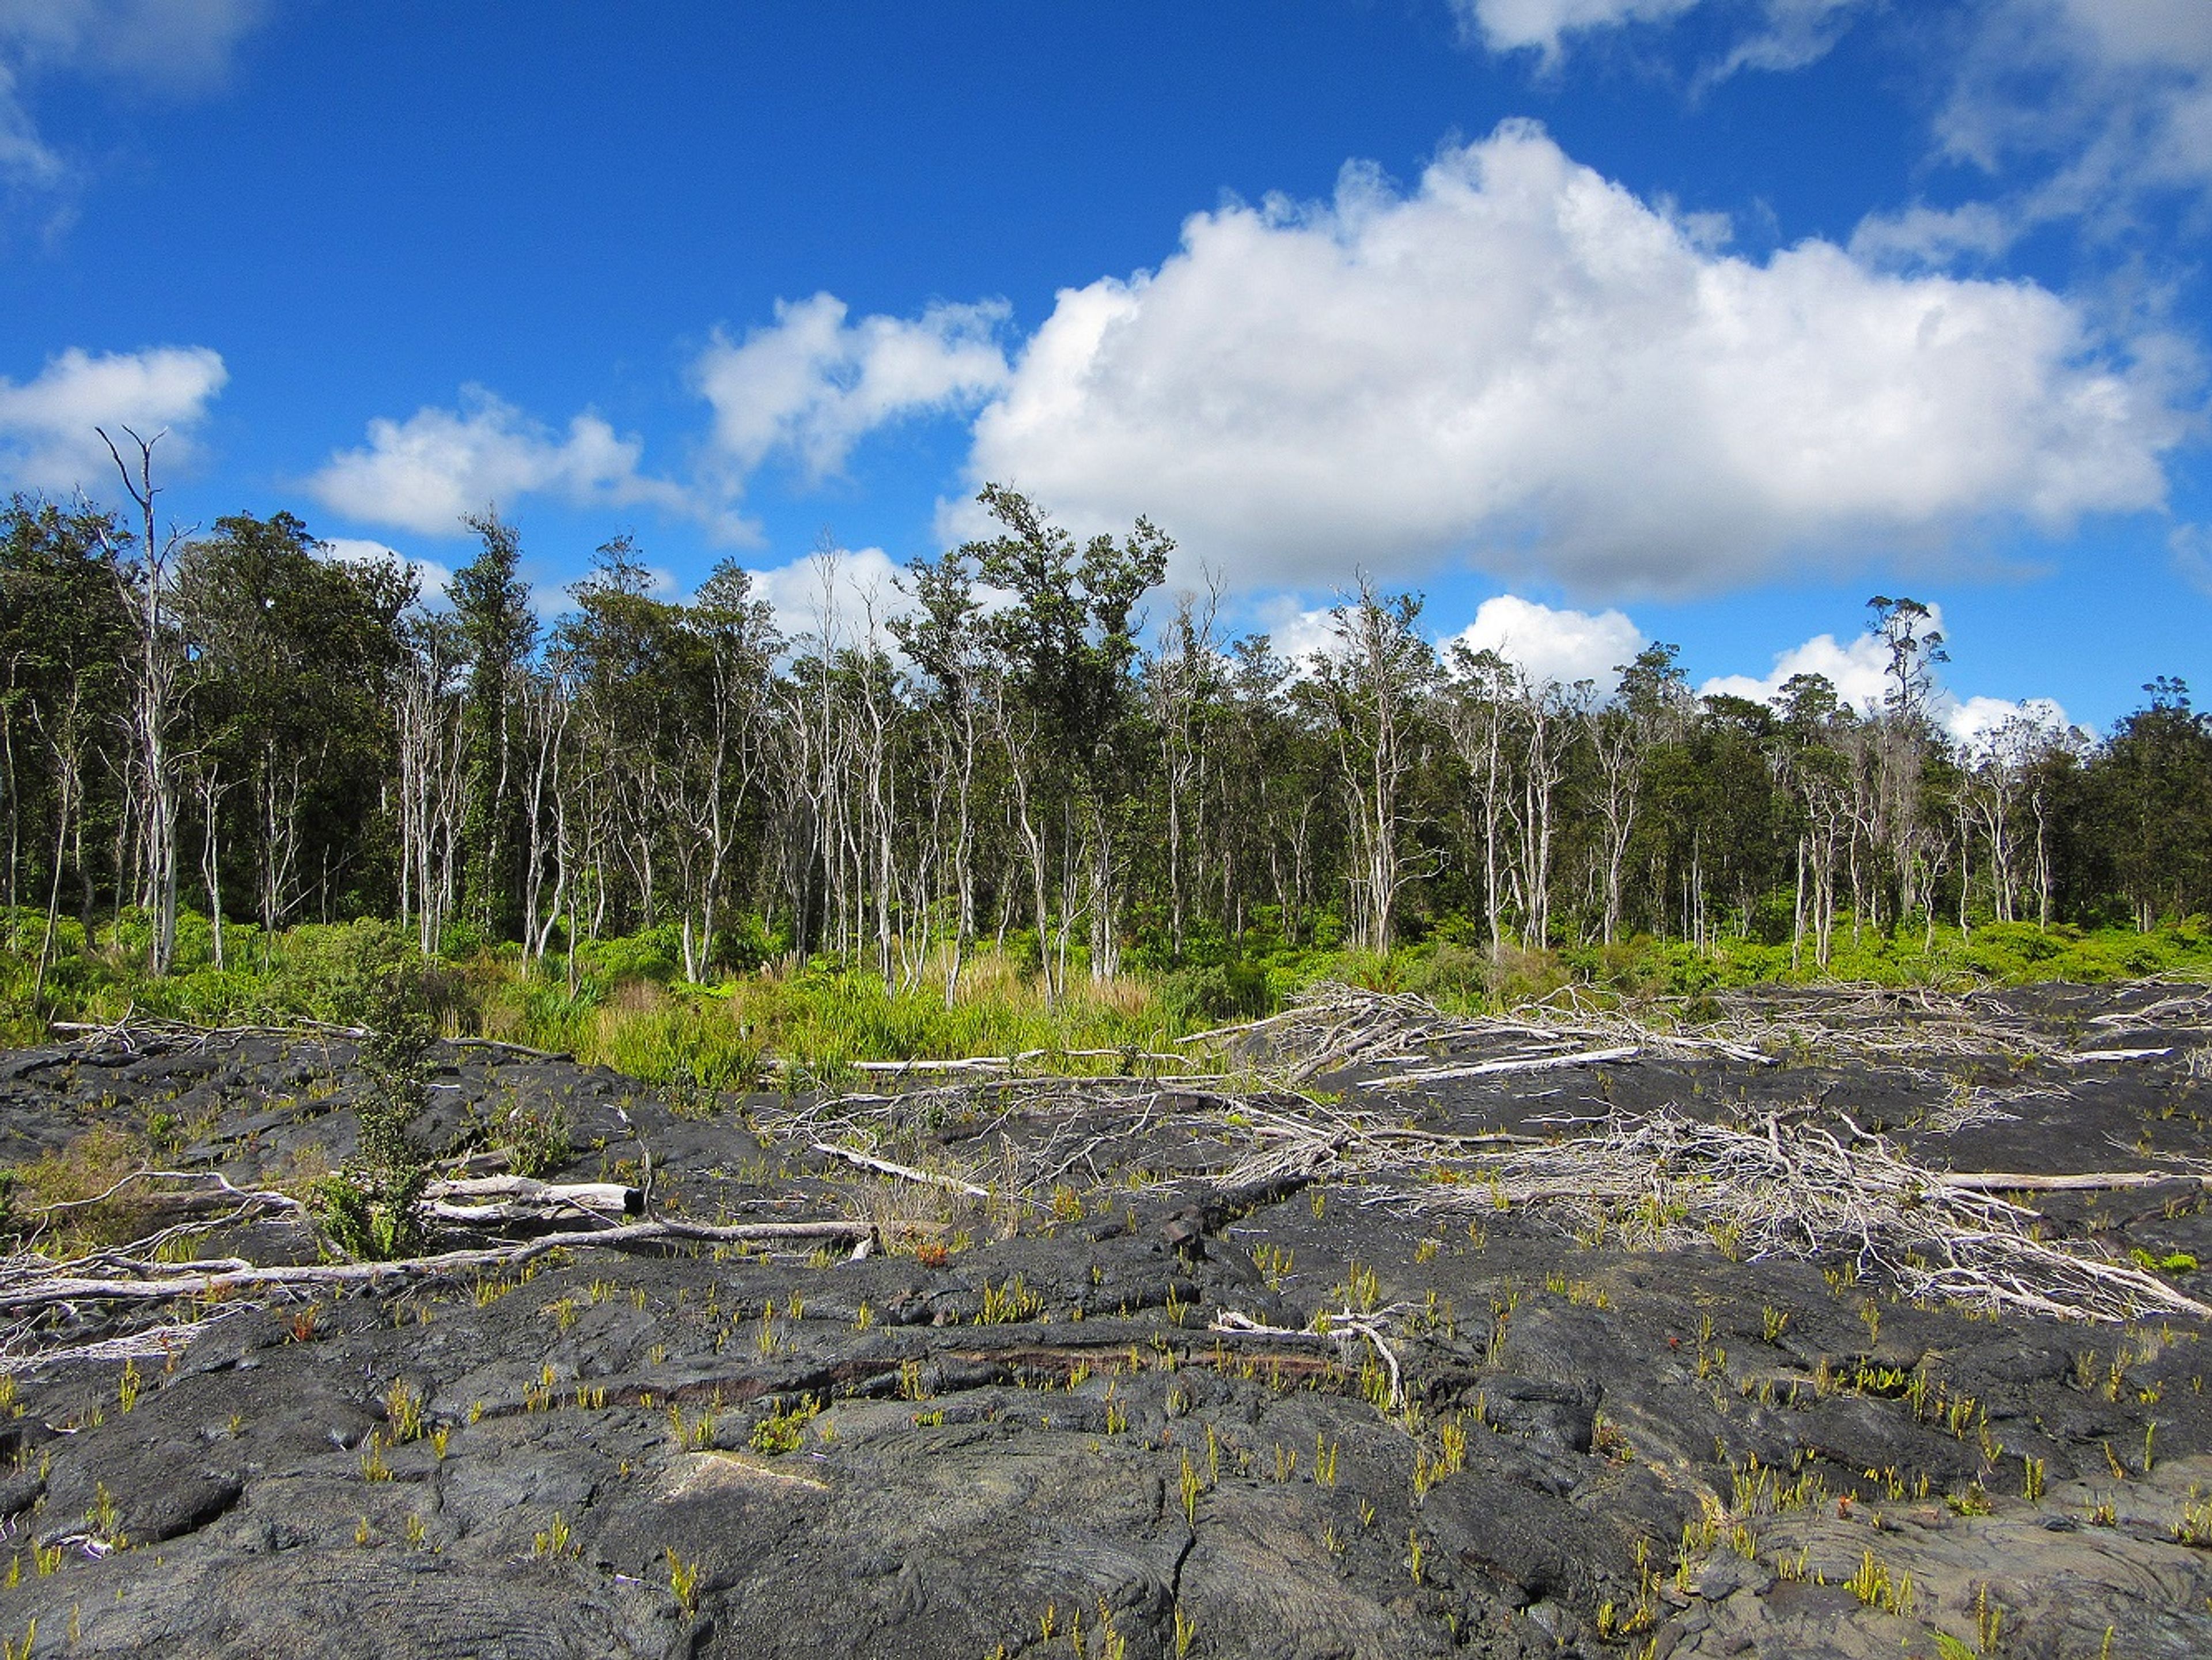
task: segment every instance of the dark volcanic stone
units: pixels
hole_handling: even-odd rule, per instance
[[[15,1369],[16,1417],[0,1416],[0,1523],[25,1552],[0,1627],[83,1656],[944,1657],[1075,1652],[1195,1656],[1883,1656],[1973,1635],[1978,1594],[2002,1605],[2008,1654],[2183,1654],[2212,1653],[2212,1554],[2188,1545],[2212,1481],[2211,1333],[2184,1314],[2119,1328],[1914,1305],[1835,1256],[1736,1262],[1701,1237],[1653,1251],[1415,1168],[1345,1183],[1233,1177],[1257,1143],[1158,1098],[882,1108],[884,1156],[979,1171],[1008,1149],[1059,1165],[1075,1202],[972,1206],[860,1174],[778,1130],[798,1103],[775,1095],[673,1102],[612,1073],[471,1047],[441,1050],[435,1104],[415,1131],[458,1154],[491,1111],[514,1103],[568,1115],[574,1179],[629,1179],[649,1148],[671,1213],[768,1220],[867,1213],[915,1224],[875,1255],[578,1251],[519,1276],[460,1276],[212,1305],[120,1411],[119,1362],[64,1359]],[[2201,1011],[2136,1019],[2168,987],[2009,992],[1972,1006],[2069,1048],[2172,1047],[2170,1057],[2090,1066],[1960,1043],[1893,1065],[1803,1049],[1777,1067],[1696,1055],[1352,1097],[1431,1136],[1565,1134],[1614,1114],[1888,1125],[1902,1152],[1936,1168],[2057,1171],[2211,1155]],[[341,1040],[263,1037],[126,1053],[52,1048],[0,1058],[0,1158],[34,1158],[100,1122],[172,1113],[196,1146],[178,1158],[249,1183],[343,1158],[354,1143],[352,1047]],[[2046,1198],[2047,1231],[2107,1253],[2212,1251],[2212,1210],[2183,1183]],[[11,1340],[68,1349],[185,1315],[85,1306]],[[1910,1025],[1929,1017],[1916,993],[1869,1014],[1847,994],[1764,993],[1781,1007]],[[1867,1606],[1842,1584],[1869,1558],[1916,1585],[1911,1620]],[[313,1262],[314,1242],[283,1228],[227,1234],[210,1250]],[[1405,1402],[1368,1337],[1316,1320],[1377,1310]],[[421,1402],[422,1434],[400,1439],[393,1402]],[[29,1541],[61,1541],[58,1569],[36,1573]]]

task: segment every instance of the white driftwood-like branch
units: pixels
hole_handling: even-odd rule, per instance
[[[1292,1329],[1267,1325],[1233,1310],[1223,1310],[1210,1323],[1208,1330],[1243,1339],[1333,1345],[1342,1353],[1351,1337],[1363,1338],[1370,1345],[1387,1371],[1389,1388],[1387,1405],[1394,1410],[1406,1404],[1400,1364],[1387,1339],[1384,1326],[1388,1319],[1403,1310],[1405,1305],[1395,1304],[1385,1309],[1364,1313],[1346,1307],[1317,1317],[1316,1326],[1325,1322],[1328,1330]]]
[[[2051,1175],[2012,1172],[1943,1173],[1935,1178],[1943,1186],[1955,1190],[1985,1193],[2029,1192],[2100,1191],[2153,1187],[2183,1182],[2212,1187],[2212,1175],[2183,1171],[2131,1172],[2096,1172]]]
[[[213,1187],[186,1193],[165,1193],[158,1195],[158,1204],[172,1209],[214,1209],[233,1205],[247,1205],[264,1210],[297,1213],[306,1210],[301,1201],[277,1191],[240,1189],[217,1171],[187,1171],[144,1169],[131,1172],[99,1194],[87,1198],[27,1207],[27,1214],[49,1215],[100,1204],[137,1183],[149,1182],[211,1183]]]
[[[187,1039],[198,1043],[222,1037],[333,1037],[358,1040],[371,1035],[368,1028],[323,1022],[303,1018],[283,1025],[245,1025],[211,1027],[186,1022],[129,1013],[111,1023],[50,1021],[48,1030],[58,1035],[107,1037],[131,1047],[137,1039]]]
[[[1419,1068],[1382,1078],[1361,1080],[1355,1086],[1363,1090],[1395,1088],[1413,1084],[1437,1082],[1471,1078],[1577,1067],[1625,1061],[1636,1058],[1642,1052],[1638,1045],[1630,1044],[1559,1055],[1510,1057],[1460,1065],[1446,1065]]]
[[[433,1181],[425,1186],[422,1197],[434,1202],[472,1200],[504,1202],[522,1208],[544,1211],[567,1208],[633,1214],[642,1208],[642,1195],[640,1189],[619,1183],[550,1183],[516,1175],[491,1176]]]
[[[29,1310],[70,1301],[155,1302],[197,1298],[219,1298],[242,1292],[435,1279],[479,1269],[519,1265],[554,1250],[580,1248],[635,1249],[665,1245],[772,1244],[807,1241],[856,1243],[874,1236],[871,1223],[842,1220],[800,1221],[715,1225],[655,1219],[601,1229],[552,1233],[515,1243],[384,1262],[223,1268],[221,1272],[179,1272],[167,1264],[137,1263],[143,1277],[95,1277],[60,1274],[42,1260],[17,1256],[0,1263],[0,1312]]]
[[[1185,1065],[1189,1057],[1179,1055],[1124,1049],[1090,1049],[1068,1050],[1032,1049],[1010,1055],[886,1061],[862,1061],[851,1063],[853,1070],[875,1075],[943,1074],[976,1072],[1002,1074],[1033,1063],[1050,1060],[1094,1060],[1119,1059],[1132,1063]]]
[[[992,1196],[988,1188],[953,1177],[927,1171],[876,1158],[832,1143],[818,1141],[811,1144],[811,1151],[847,1162],[866,1170],[901,1179],[948,1189],[972,1198],[987,1200]]]

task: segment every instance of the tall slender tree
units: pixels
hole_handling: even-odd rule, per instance
[[[526,837],[520,815],[521,794],[509,738],[512,713],[537,631],[526,582],[519,575],[521,553],[518,531],[489,509],[464,520],[481,543],[477,557],[456,572],[448,588],[468,660],[463,715],[465,761],[465,806],[460,819],[465,915],[492,939],[515,939],[520,927],[520,866]]]

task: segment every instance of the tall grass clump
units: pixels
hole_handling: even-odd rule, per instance
[[[690,1084],[714,1091],[746,1088],[764,1081],[829,1081],[846,1074],[854,1061],[1026,1055],[1040,1066],[1111,1072],[1136,1054],[1153,1052],[1192,1025],[1139,978],[1080,981],[1056,998],[1048,996],[1042,979],[1001,957],[986,956],[966,965],[949,1000],[940,976],[902,987],[872,971],[823,963],[770,969],[704,986],[582,975],[573,995],[557,964],[542,976],[518,976],[493,990],[483,1010],[487,1034],[562,1052],[652,1081]]]

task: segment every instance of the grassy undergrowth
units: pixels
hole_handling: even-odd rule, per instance
[[[802,1078],[834,1079],[858,1061],[930,1059],[1035,1052],[1043,1065],[1076,1071],[1115,1071],[1131,1053],[1153,1051],[1188,1029],[1144,982],[1132,978],[1081,982],[1055,1003],[1001,958],[971,964],[949,1004],[939,982],[902,990],[872,971],[823,968],[758,973],[706,986],[639,979],[586,983],[572,999],[560,978],[494,975],[482,1006],[483,1034],[560,1050],[656,1081],[693,1081],[710,1088],[737,1087],[781,1063]]]
[[[665,939],[653,933],[585,947],[574,967],[557,956],[528,967],[513,948],[423,959],[402,933],[381,922],[302,926],[270,938],[244,924],[225,928],[225,968],[216,968],[212,933],[204,917],[184,918],[175,972],[157,980],[143,974],[144,925],[131,915],[102,927],[89,947],[76,922],[63,923],[40,1007],[32,999],[41,918],[0,912],[0,1045],[43,1042],[49,1019],[112,1019],[131,1012],[210,1025],[358,1020],[375,987],[396,972],[419,978],[434,1022],[449,1036],[484,1036],[563,1052],[652,1081],[726,1091],[766,1079],[835,1080],[856,1061],[1038,1052],[1043,1064],[1081,1071],[1118,1071],[1130,1051],[1159,1050],[1204,1026],[1272,1011],[1304,986],[1325,978],[1421,994],[1461,1012],[1506,1007],[1575,983],[1636,1000],[1760,984],[1841,981],[1949,987],[2054,980],[2106,981],[2166,973],[2212,980],[2212,920],[2199,918],[2150,933],[2014,924],[1899,933],[1839,930],[1826,970],[1781,946],[1726,939],[1708,951],[1644,938],[1616,946],[1503,952],[1438,937],[1385,957],[1346,951],[1279,950],[1231,962],[1096,980],[1082,976],[1056,1001],[1011,958],[988,954],[968,964],[949,1002],[940,969],[909,988],[837,964],[781,964],[700,985],[679,979]]]
[[[129,916],[88,950],[77,924],[63,925],[41,1012],[33,1006],[39,927],[0,920],[0,1046],[44,1042],[48,1020],[112,1020],[130,1012],[209,1025],[276,1024],[301,1018],[355,1024],[379,984],[394,972],[420,976],[432,1020],[447,1036],[480,1036],[562,1052],[652,1081],[726,1091],[770,1078],[834,1079],[854,1061],[1036,1053],[1044,1065],[1079,1071],[1117,1071],[1132,1051],[1152,1051],[1206,1023],[1192,1007],[1141,978],[1080,979],[1056,1000],[1006,958],[988,955],[967,964],[948,1002],[941,971],[909,988],[888,983],[877,973],[827,964],[775,966],[702,985],[682,982],[653,936],[609,941],[580,953],[572,992],[568,963],[558,956],[529,966],[513,948],[424,960],[397,930],[374,921],[299,927],[273,939],[235,924],[226,929],[226,967],[215,967],[211,933],[201,917],[181,920],[175,971],[158,980],[143,972],[143,932]]]

